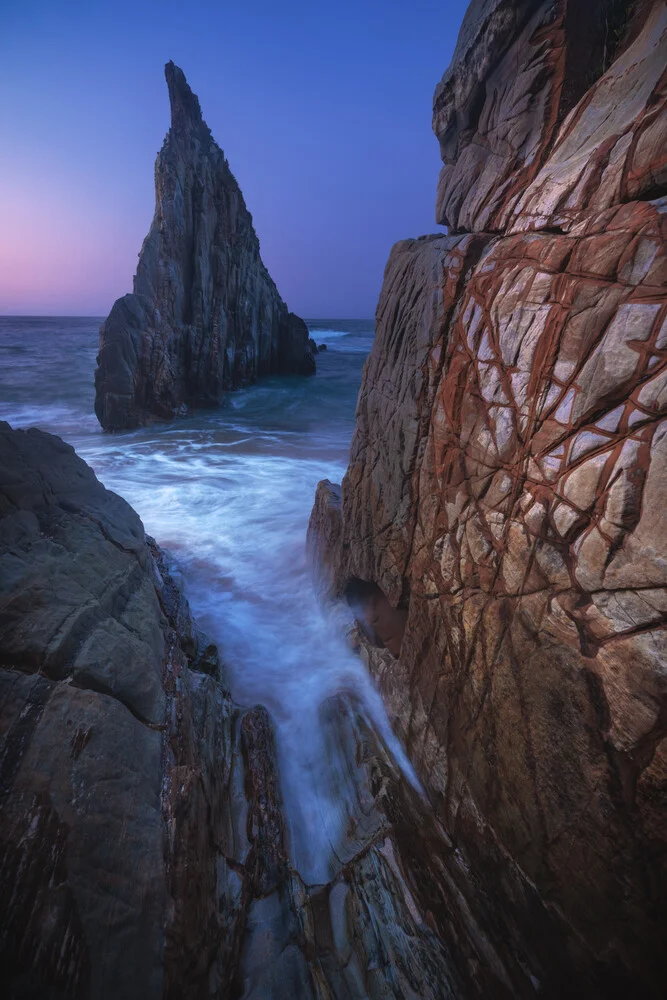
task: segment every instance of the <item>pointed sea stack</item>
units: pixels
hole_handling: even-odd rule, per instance
[[[140,252],[133,293],[116,300],[100,331],[100,349],[95,380],[97,417],[105,430],[126,430],[142,425],[153,417],[166,418],[184,414],[190,407],[203,408],[219,406],[225,392],[249,383],[264,374],[312,374],[316,370],[305,323],[288,310],[260,257],[259,241],[241,191],[203,118],[198,98],[192,93],[181,70],[170,61],[165,68],[171,107],[171,126],[155,165],[156,207],[153,222]]]

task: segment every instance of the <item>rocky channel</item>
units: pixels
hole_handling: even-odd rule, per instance
[[[272,720],[263,706],[241,707],[231,699],[223,657],[194,621],[170,557],[147,535],[138,516],[57,436],[0,425],[0,980],[12,1000],[292,1000],[532,1000],[660,1000],[667,975],[667,740],[665,498],[667,114],[666,99],[667,4],[663,1],[472,0],[451,66],[436,89],[433,120],[444,163],[438,186],[437,216],[450,232],[401,241],[391,251],[377,313],[376,338],[365,368],[349,467],[342,484],[319,483],[307,540],[325,597],[347,600],[358,617],[348,639],[373,676],[417,775],[400,769],[360,700],[342,691],[318,709],[331,778],[349,812],[332,847],[326,882],[308,885],[293,863]],[[95,409],[104,428],[119,430],[221,401],[223,392],[267,372],[312,372],[307,328],[284,305],[266,271],[243,198],[180,70],[167,64],[173,123],[156,166],[157,210],[140,258],[134,293],[117,302],[102,329]]]
[[[291,863],[271,722],[265,708],[242,709],[232,701],[218,651],[197,628],[169,562],[126,502],[100,485],[92,470],[61,439],[37,430],[19,431],[0,423],[0,897],[0,978],[10,998],[174,999],[249,998],[413,997],[446,998],[459,995],[446,947],[414,900],[401,852],[413,853],[412,824],[431,814],[415,789],[406,783],[360,705],[342,694],[323,703],[319,719],[329,747],[332,781],[353,790],[347,824],[334,849],[333,875],[327,884],[306,885]]]

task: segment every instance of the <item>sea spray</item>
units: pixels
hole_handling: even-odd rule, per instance
[[[5,362],[0,377],[0,417],[17,426],[35,425],[63,436],[95,470],[106,486],[125,497],[141,516],[147,531],[171,552],[181,571],[185,588],[198,621],[220,647],[235,700],[244,705],[265,704],[274,719],[293,861],[307,883],[327,882],[352,804],[342,761],[333,760],[320,721],[320,706],[335,695],[346,694],[358,703],[414,784],[417,780],[387,721],[382,703],[363,664],[345,642],[345,607],[323,607],[316,595],[305,554],[305,534],[318,480],[340,480],[346,467],[362,364],[372,342],[372,324],[321,322],[311,330],[317,341],[329,344],[314,379],[269,378],[229,396],[225,408],[119,435],[101,434],[92,412],[92,382],[96,345],[96,320],[0,320],[0,351]]]

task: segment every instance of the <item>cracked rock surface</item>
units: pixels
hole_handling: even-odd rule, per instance
[[[141,521],[126,502],[100,485],[91,469],[61,439],[36,430],[16,431],[0,424],[0,891],[3,897],[0,958],[3,983],[13,996],[122,997],[202,996],[202,984],[225,982],[233,973],[235,935],[252,878],[243,865],[248,848],[242,755],[246,744],[238,711],[227,694],[215,651],[196,630],[187,605],[170,576],[165,556],[145,534]],[[262,724],[260,709],[248,714]]]
[[[402,241],[392,250],[378,307],[375,342],[364,372],[350,463],[341,488],[320,483],[309,531],[311,553],[324,564],[328,589],[342,595],[353,581],[372,581],[407,619],[398,657],[369,644],[366,655],[395,726],[470,879],[451,892],[451,857],[433,877],[451,914],[437,927],[466,966],[471,988],[486,996],[660,997],[664,991],[667,878],[667,573],[664,498],[667,489],[666,112],[664,81],[667,29],[665,2],[607,6],[616,26],[613,42],[594,18],[579,28],[603,63],[581,91],[563,95],[575,4],[488,2],[471,4],[452,65],[436,91],[434,121],[446,163],[439,189],[440,218],[462,233]],[[452,913],[461,924],[448,939]]]
[[[324,703],[319,717],[329,748],[327,779],[346,803],[345,822],[332,836],[332,880],[327,884],[307,886],[291,864],[272,725],[265,708],[241,709],[231,700],[216,650],[199,631],[170,571],[167,557],[145,533],[140,519],[126,502],[100,485],[92,470],[60,439],[37,430],[15,431],[0,423],[0,898],[0,979],[8,997],[64,997],[85,1000],[181,1000],[383,998],[446,1000],[461,995],[447,948],[434,932],[420,894],[425,863],[413,838],[412,818],[431,814],[402,777],[359,706],[343,696]]]
[[[259,242],[242,194],[225,157],[203,119],[199,103],[178,67],[169,62],[165,70],[171,106],[171,125],[155,165],[156,208],[151,228],[142,246],[132,293],[117,300],[100,330],[95,409],[99,422],[108,431],[136,428],[154,417],[171,419],[192,409],[220,406],[225,393],[269,373],[310,375],[316,370],[305,323],[288,310],[260,257]]]
[[[435,91],[432,123],[440,144],[443,163],[437,194],[437,221],[459,230],[504,232],[507,228],[529,229],[562,225],[585,209],[603,209],[617,201],[643,197],[665,184],[664,53],[665,10],[662,2],[617,0],[558,0],[473,0],[468,9],[452,62]]]

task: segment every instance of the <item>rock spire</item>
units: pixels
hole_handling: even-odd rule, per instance
[[[194,409],[219,406],[226,392],[270,373],[312,374],[315,368],[305,323],[288,310],[260,257],[259,241],[241,191],[224,156],[203,119],[198,98],[189,87],[182,71],[170,61],[165,69],[171,108],[171,125],[155,165],[156,208],[151,228],[141,248],[133,292],[117,300],[101,328],[96,385],[95,412],[106,430],[133,429],[154,417],[168,419]]]

